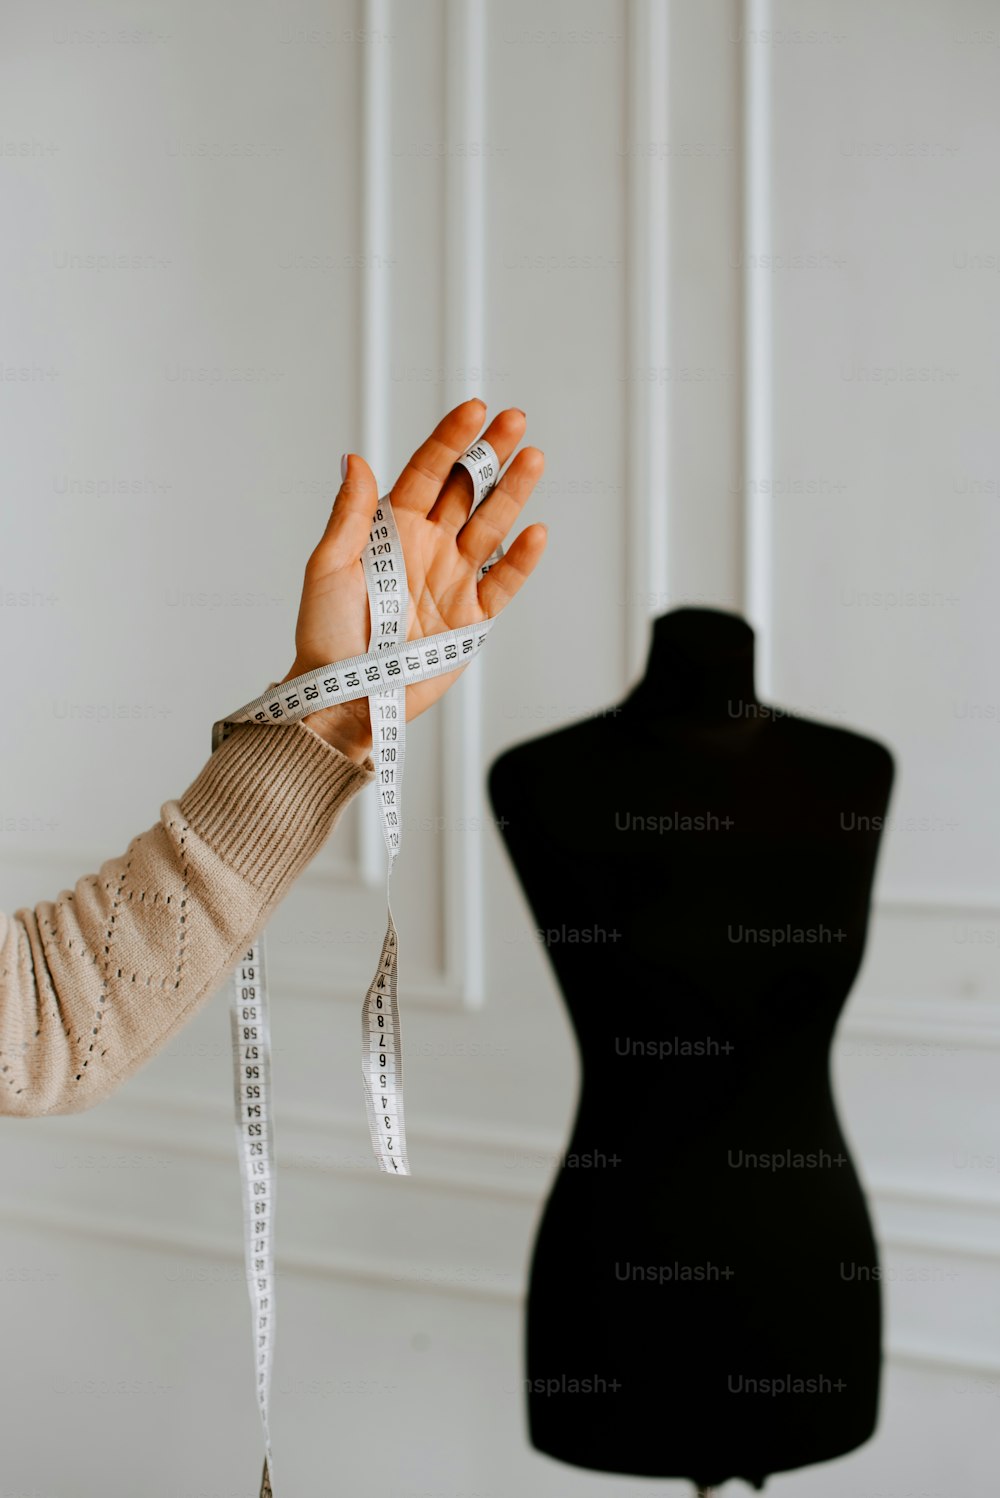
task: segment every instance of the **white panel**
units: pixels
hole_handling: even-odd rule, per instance
[[[742,489],[744,464],[743,361],[744,356],[742,242],[744,154],[743,51],[739,39],[740,0],[715,0],[709,5],[667,4],[670,37],[666,130],[647,147],[664,156],[669,187],[669,249],[665,262],[669,285],[669,334],[666,360],[655,371],[668,404],[668,588],[656,612],[686,603],[738,610],[744,606]]]
[[[986,331],[1000,314],[1000,279],[987,268],[1000,230],[997,195],[984,191],[1000,138],[995,49],[971,38],[996,26],[995,6],[970,0],[960,5],[883,6],[849,13],[832,4],[776,4],[775,25],[811,29],[828,40],[769,47],[773,84],[773,252],[782,265],[762,272],[773,296],[775,354],[773,479],[786,487],[773,501],[776,665],[775,694],[784,702],[816,701],[894,746],[901,760],[882,872],[882,892],[906,898],[997,890],[1000,801],[996,796],[995,582],[992,564],[1000,534],[991,482],[998,465],[995,357]]]
[[[667,554],[669,461],[666,368],[668,360],[668,179],[666,145],[668,130],[668,9],[656,0],[635,0],[627,15],[628,55],[628,134],[624,148],[628,202],[626,289],[628,312],[628,365],[626,382],[628,418],[628,538],[629,544],[627,668],[630,677],[641,675],[649,648],[650,623],[667,605],[668,558]]]

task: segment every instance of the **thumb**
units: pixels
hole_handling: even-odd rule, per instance
[[[324,572],[349,566],[359,559],[368,540],[379,496],[376,480],[367,462],[359,454],[346,454],[342,460],[343,481],[337,495],[323,535],[310,559],[316,567]]]

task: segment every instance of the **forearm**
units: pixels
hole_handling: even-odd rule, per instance
[[[162,804],[159,823],[132,839],[123,855],[108,860],[55,899],[17,910],[12,920],[0,915],[0,1113],[29,1116],[84,1110],[108,1095],[162,1046],[214,992],[296,878],[322,845],[349,800],[375,776],[372,761],[351,757],[303,722],[274,726],[236,725],[181,796]]]

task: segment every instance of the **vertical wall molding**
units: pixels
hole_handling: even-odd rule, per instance
[[[669,7],[660,0],[634,0],[627,9],[627,209],[626,230],[627,376],[625,388],[628,449],[625,470],[627,490],[626,620],[625,667],[629,682],[641,675],[647,657],[651,619],[669,607],[667,555],[669,404],[666,381],[638,377],[641,371],[665,370],[668,365],[668,171],[666,150],[643,150],[643,144],[667,142],[669,136],[668,95]]]
[[[773,672],[772,519],[770,494],[763,494],[761,480],[772,476],[773,332],[772,282],[769,275],[754,270],[760,256],[769,252],[771,235],[772,173],[771,134],[771,46],[753,42],[752,37],[771,30],[771,0],[742,0],[743,105],[743,283],[744,323],[743,397],[744,415],[743,488],[745,593],[744,612],[757,632],[757,689],[763,700],[771,696]]]
[[[443,954],[441,978],[421,988],[436,1001],[476,1007],[484,998],[483,822],[488,814],[484,785],[480,661],[450,689],[439,708],[441,794],[444,813],[442,914]],[[443,359],[447,376],[445,400],[468,398],[468,370],[485,367],[486,327],[485,276],[486,232],[485,153],[452,149],[445,151],[442,277],[440,284]],[[378,264],[390,248],[392,177],[391,145],[392,53],[386,45],[365,47],[362,123],[362,264]],[[485,0],[445,0],[443,44],[446,50],[445,136],[448,144],[484,140],[486,70]],[[389,484],[390,433],[391,280],[386,270],[362,272],[362,431],[366,454],[382,485]],[[360,832],[362,877],[371,885],[381,885],[387,867],[375,798],[364,798]],[[373,35],[390,33],[390,0],[364,0],[364,26]]]
[[[629,681],[641,674],[647,654],[651,621],[669,607],[667,561],[670,398],[667,381],[639,376],[669,367],[668,152],[641,148],[669,140],[669,8],[660,0],[634,0],[627,13],[627,178],[626,182],[627,458],[625,665]],[[432,988],[440,1000],[475,1007],[484,1001],[484,949],[483,828],[489,813],[484,784],[481,663],[451,689],[440,706],[442,801],[447,819],[443,845],[443,972]],[[442,353],[452,398],[469,393],[457,372],[486,367],[486,151],[445,151],[442,305]],[[444,9],[445,81],[445,133],[447,142],[484,142],[487,92],[485,0],[446,0]],[[365,48],[362,134],[362,254],[373,257],[387,252],[391,225],[391,61],[388,47]],[[362,430],[367,453],[381,483],[387,479],[390,336],[389,276],[365,274],[362,285]],[[385,877],[385,857],[374,799],[366,797],[361,809],[360,865],[365,882],[377,887]],[[390,31],[390,0],[364,0],[364,26],[374,33]]]
[[[361,183],[361,252],[359,259],[361,322],[360,335],[362,452],[372,468],[382,493],[389,481],[390,379],[390,272],[385,264],[390,247],[391,217],[390,133],[391,129],[391,44],[363,46],[364,59],[360,131],[362,164]],[[372,886],[384,882],[387,860],[375,796],[364,797],[359,808],[359,860],[363,880]],[[368,36],[388,36],[391,32],[391,0],[363,0],[363,24]]]
[[[443,748],[439,758],[446,823],[444,846],[444,959],[446,991],[454,991],[466,1006],[479,1006],[485,997],[484,946],[483,822],[489,812],[484,783],[482,719],[482,675],[485,658],[466,670],[441,704]],[[485,284],[487,190],[485,152],[449,149],[445,155],[444,284],[442,288],[443,352],[449,401],[470,397],[469,370],[484,367],[487,342]],[[444,15],[446,58],[446,141],[453,149],[457,143],[483,142],[486,113],[486,19],[483,0],[446,0]]]

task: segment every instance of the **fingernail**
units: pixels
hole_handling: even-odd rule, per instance
[[[348,463],[349,453],[345,453],[341,455],[340,464],[340,469],[342,482],[347,480]]]
[[[511,409],[513,409],[526,418],[526,412],[521,408],[515,408],[517,407]]]

